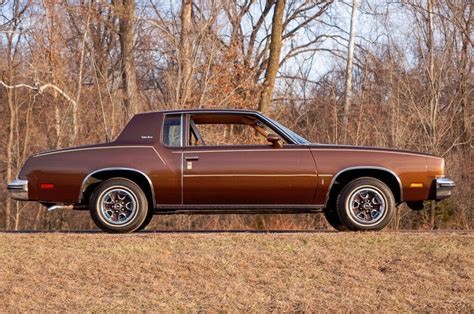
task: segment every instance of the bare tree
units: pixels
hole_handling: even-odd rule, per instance
[[[433,4],[432,0],[427,0],[428,28],[428,39],[427,43],[428,47],[428,73],[430,96],[430,105],[431,135],[433,139],[433,143],[436,143],[437,132],[436,127],[438,108],[438,94],[437,90],[435,86],[434,57],[434,36],[433,13]],[[436,228],[435,227],[435,223],[436,203],[433,201],[431,201],[430,208],[430,224],[432,229]]]
[[[352,0],[352,8],[350,28],[347,58],[345,86],[344,108],[343,125],[344,131],[344,135],[345,139],[347,135],[347,128],[352,98],[352,79],[354,52],[354,47],[356,32],[356,24],[357,16],[358,12],[359,0]]]
[[[2,79],[10,83],[15,82],[17,74],[16,71],[16,66],[20,52],[20,43],[23,39],[22,33],[18,31],[21,29],[22,18],[30,3],[21,5],[20,1],[14,1],[11,5],[11,17],[4,25],[8,26],[10,31],[5,33],[6,41],[6,51],[5,55],[7,68],[5,72],[0,72]],[[19,151],[15,147],[15,135],[18,130],[17,122],[18,116],[18,105],[16,101],[17,92],[13,89],[7,89],[6,93],[8,110],[9,115],[7,143],[6,148],[6,160],[5,165],[6,171],[5,180],[7,184],[13,177],[15,163],[15,151],[17,155]],[[6,198],[5,203],[4,216],[6,229],[11,229],[12,207],[12,201]]]
[[[189,97],[190,87],[189,85],[192,68],[191,41],[190,37],[191,31],[192,14],[193,0],[182,0],[181,17],[181,26],[180,49],[180,66],[179,83],[178,87],[179,95],[177,98],[182,106]]]
[[[122,81],[123,87],[125,94],[124,103],[127,117],[129,118],[135,114],[138,110],[138,93],[136,71],[134,51],[134,31],[135,5],[135,0],[118,0],[117,5],[119,20],[119,33],[121,52],[121,59]]]
[[[269,58],[262,90],[258,106],[258,110],[264,112],[270,105],[276,78],[280,63],[280,56],[282,45],[283,21],[283,17],[286,0],[277,0],[273,16]]]

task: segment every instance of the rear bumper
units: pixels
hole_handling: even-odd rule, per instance
[[[455,186],[455,182],[450,179],[443,177],[434,180],[434,199],[437,200],[442,200],[448,198],[452,195],[452,191]]]
[[[8,184],[7,188],[9,193],[9,197],[16,200],[28,200],[28,181],[26,180],[19,179],[15,179]]]

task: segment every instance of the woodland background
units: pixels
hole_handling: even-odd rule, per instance
[[[472,105],[472,4],[466,0],[368,0],[364,1],[230,0],[164,0],[58,1],[46,0],[24,1],[0,0],[0,170],[3,186],[0,192],[0,229],[93,229],[87,212],[58,211],[49,214],[42,205],[11,201],[6,198],[6,184],[15,177],[26,158],[34,152],[113,139],[132,115],[137,112],[173,108],[240,108],[259,109],[314,142],[391,147],[431,153],[447,158],[447,173],[458,183],[453,197],[440,203],[426,204],[426,210],[415,212],[400,205],[392,229],[472,228],[471,149]],[[256,215],[202,216],[157,216],[150,226],[165,229],[311,229],[328,227],[322,215]]]

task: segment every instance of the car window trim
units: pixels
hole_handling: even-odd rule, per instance
[[[179,153],[183,156],[190,154],[207,154],[242,153],[247,152],[251,153],[260,152],[266,152],[271,155],[275,153],[294,152],[304,152],[311,153],[307,145],[297,144],[288,144],[287,148],[274,148],[270,146],[253,145],[227,146],[202,146],[186,147]]]

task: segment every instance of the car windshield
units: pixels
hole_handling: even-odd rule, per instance
[[[290,135],[297,143],[298,144],[310,144],[310,141],[309,141],[300,135],[298,134],[274,120],[269,118],[266,119],[268,119],[275,125],[281,129],[286,133]]]

